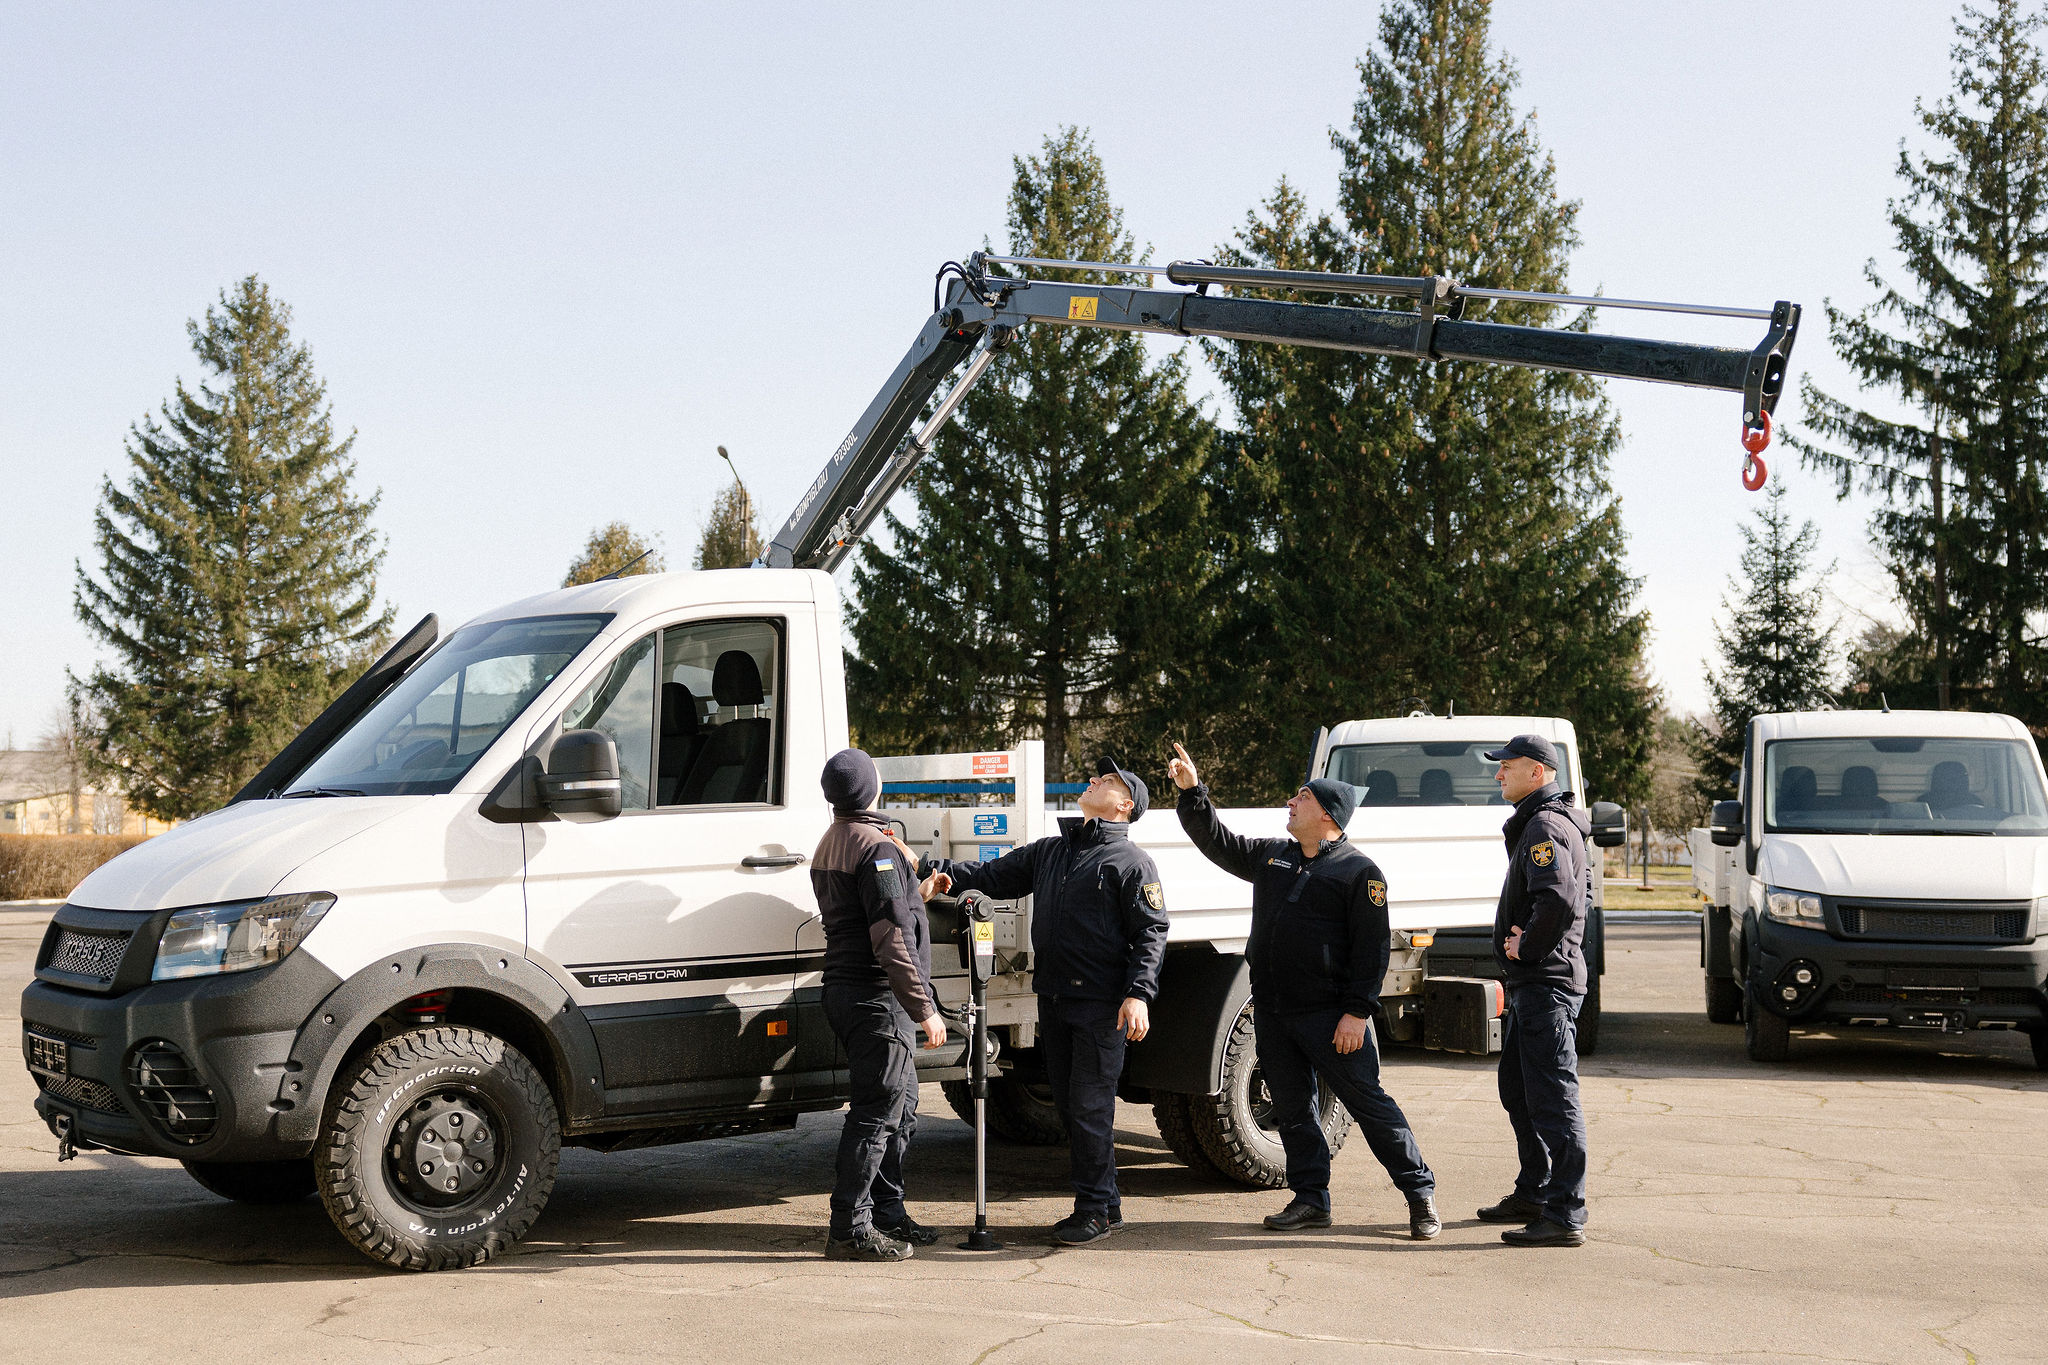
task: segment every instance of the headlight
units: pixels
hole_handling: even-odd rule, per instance
[[[151,979],[160,981],[243,971],[276,963],[295,949],[337,899],[331,893],[296,893],[263,900],[189,909],[173,913],[161,937]]]
[[[1820,898],[1812,894],[1775,888],[1765,888],[1764,911],[1768,917],[1779,922],[1821,929],[1825,924]]]

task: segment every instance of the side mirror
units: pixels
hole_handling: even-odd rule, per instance
[[[623,808],[623,793],[615,744],[609,735],[591,729],[566,731],[556,739],[549,752],[545,775],[538,780],[540,799],[554,815],[567,822],[589,823],[618,816]]]
[[[1710,839],[1715,846],[1732,847],[1741,844],[1744,836],[1745,815],[1743,802],[1737,800],[1724,800],[1713,804],[1710,816]]]
[[[1627,839],[1627,819],[1625,809],[1614,802],[1594,802],[1590,809],[1592,824],[1592,840],[1596,847],[1607,848],[1624,846]]]

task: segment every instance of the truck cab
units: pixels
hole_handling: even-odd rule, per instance
[[[2044,982],[2048,982],[2048,942],[2039,937],[2048,900],[2048,802],[2038,748],[2023,724],[2008,715],[1886,710],[1771,714],[1755,717],[1747,731],[1737,799],[1716,804],[1709,829],[1693,831],[1695,882],[1705,901],[1701,954],[1707,1013],[1717,1023],[1743,1022],[1750,1057],[1767,1063],[1786,1059],[1793,1028],[1879,1027],[1935,1030],[2022,1029],[2031,1034],[2035,1059],[2048,1067]]]

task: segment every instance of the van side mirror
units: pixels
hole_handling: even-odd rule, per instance
[[[1625,809],[1617,803],[1602,801],[1593,803],[1590,809],[1593,842],[1597,848],[1623,847],[1627,839],[1627,819]]]
[[[1710,816],[1710,840],[1715,846],[1730,847],[1739,845],[1744,838],[1745,816],[1743,801],[1738,800],[1725,800],[1714,803]]]
[[[618,816],[623,808],[623,792],[615,744],[611,737],[595,729],[567,730],[555,740],[548,754],[545,774],[538,781],[540,799],[555,816],[567,822],[589,823]]]

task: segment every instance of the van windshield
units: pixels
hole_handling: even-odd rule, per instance
[[[468,625],[455,632],[347,729],[292,784],[284,796],[327,794],[428,795],[449,792],[524,709],[603,628],[608,615],[578,615],[519,619]]]
[[[1481,741],[1384,742],[1338,746],[1330,752],[1325,775],[1351,784],[1358,790],[1360,807],[1389,806],[1505,805],[1493,776],[1499,765],[1484,758],[1485,752],[1503,747],[1510,735]],[[1561,750],[1557,783],[1566,790],[1574,790],[1569,753]]]
[[[1892,834],[2040,835],[2048,832],[2048,814],[2033,746],[2014,739],[1842,737],[1772,741],[1765,745],[1765,819],[1767,830],[1785,832]]]

